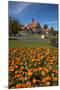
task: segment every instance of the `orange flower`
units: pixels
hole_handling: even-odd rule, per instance
[[[34,72],[38,70],[38,68],[34,68],[33,70]]]
[[[21,65],[20,70],[23,70],[25,68],[22,66]]]
[[[58,74],[58,70],[53,70],[52,72],[56,73],[57,74]]]
[[[58,78],[56,77],[53,78],[54,81],[58,81]]]
[[[47,48],[45,52],[47,56],[48,53],[49,55],[49,49]]]
[[[17,88],[21,88],[21,84],[17,84],[16,87]]]
[[[32,74],[31,70],[28,70],[28,76],[32,76]]]
[[[31,48],[33,49],[29,48],[18,48],[20,49],[16,48],[17,49],[12,48],[14,49],[10,49],[9,54],[9,73],[11,74],[11,78],[9,74],[9,80],[13,80],[14,81],[21,84],[17,84],[16,87],[17,88],[25,88],[29,87],[38,86],[37,83],[40,84],[40,83],[44,86],[48,86],[53,85],[53,84],[55,81],[58,81],[58,71],[57,67],[55,70],[55,67],[52,65],[58,64],[58,53],[57,49],[53,49],[52,47],[51,51],[49,48],[44,49],[46,48]],[[40,73],[42,77],[41,81],[39,78],[39,81],[37,77],[37,79],[33,78],[36,73],[37,76],[37,73],[40,78]],[[47,62],[47,65],[46,68],[44,63],[42,67],[42,63],[41,60],[43,60]],[[52,70],[52,75],[48,75],[51,73],[50,70],[51,72]],[[12,84],[11,88],[15,87],[13,85]],[[13,57],[13,54],[15,59],[13,59],[12,55]],[[52,84],[51,81],[52,80],[53,83]],[[17,81],[16,81],[15,79],[17,79]],[[21,80],[22,82],[19,81]],[[55,85],[57,84],[54,84],[54,86]],[[26,67],[24,66],[26,65]],[[25,81],[26,79],[26,83]],[[24,64],[25,62],[25,65]],[[9,82],[10,84],[10,81]]]
[[[16,65],[15,67],[17,70],[18,66],[18,65]]]
[[[24,81],[25,79],[25,77],[21,77],[21,80]]]
[[[50,78],[52,77],[48,76],[42,79],[42,83],[44,83],[52,79]]]
[[[33,62],[37,59],[34,58],[32,58],[32,62]]]
[[[21,77],[21,74],[17,74],[16,76],[17,78]]]
[[[16,69],[15,74],[19,72],[17,71]]]
[[[36,79],[34,79],[32,81],[34,85],[36,83]]]
[[[30,76],[28,76],[28,81],[30,78]]]
[[[25,88],[25,84],[21,84],[21,88]]]
[[[48,80],[45,84],[46,86],[50,86],[50,82]]]
[[[25,86],[27,87],[31,87],[31,82],[27,82]]]
[[[39,67],[38,70],[41,71],[44,69],[41,67]]]
[[[49,70],[47,68],[43,68],[43,70],[46,72],[44,73],[48,73]]]
[[[10,73],[11,72],[15,71],[14,70],[14,69],[11,65],[9,68]]]
[[[18,88],[22,88],[22,85],[20,84],[18,84],[14,87]]]
[[[43,56],[41,54],[37,54],[37,58],[39,59]]]

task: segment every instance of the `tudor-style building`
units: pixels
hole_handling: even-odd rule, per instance
[[[38,22],[33,19],[32,18],[32,22],[27,25],[23,25],[22,29],[24,30],[21,31],[23,35],[27,35],[28,33],[31,34],[33,33],[38,34],[44,35],[45,36],[50,34],[48,33],[51,33],[49,29],[47,28],[43,28],[45,27],[41,28],[41,27],[39,23],[40,22]]]
[[[26,26],[25,26],[29,31],[31,29],[34,33],[36,30],[37,23],[33,18],[31,23],[30,23]]]

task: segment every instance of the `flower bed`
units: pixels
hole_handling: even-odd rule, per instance
[[[9,88],[23,88],[36,87],[51,86],[59,85],[58,84],[58,49],[56,48],[49,48],[51,49],[47,48],[11,48],[13,49],[9,49]]]

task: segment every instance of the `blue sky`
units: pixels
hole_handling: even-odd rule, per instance
[[[25,24],[25,25],[29,23],[31,23],[32,18],[34,18],[38,23],[38,20],[42,27],[43,27],[44,24],[47,24],[49,28],[54,27],[55,30],[58,30],[58,5],[56,4],[47,4],[35,3],[21,2],[9,1],[8,5],[8,9],[9,17],[14,17],[12,18],[16,19],[23,24]]]

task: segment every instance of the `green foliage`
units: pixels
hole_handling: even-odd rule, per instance
[[[56,37],[55,39],[51,39],[50,42],[50,44],[56,47],[58,47],[58,39]]]
[[[39,23],[38,21],[37,25],[36,29],[37,28],[41,29],[41,27]]]
[[[44,29],[47,29],[48,27],[48,25],[46,23],[44,26]]]
[[[58,69],[58,65],[56,65],[58,64],[54,65],[54,69]]]
[[[19,23],[17,20],[11,20],[10,18],[9,23],[9,34],[12,35],[10,34],[16,35],[18,32],[19,31],[22,29],[22,25],[20,24]]]

